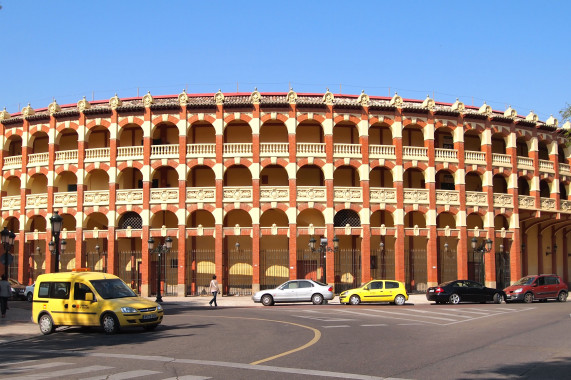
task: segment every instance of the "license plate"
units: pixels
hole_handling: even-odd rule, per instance
[[[434,289],[430,289],[429,292],[432,293],[434,292]]]
[[[142,318],[144,320],[149,319],[153,319],[157,318],[157,315],[155,314],[149,314],[147,315],[143,315]]]

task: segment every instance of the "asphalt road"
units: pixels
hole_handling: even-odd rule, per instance
[[[238,307],[226,308],[190,307],[184,303],[166,305],[167,312],[164,323],[156,331],[126,330],[114,336],[105,336],[100,329],[62,328],[50,336],[39,335],[2,344],[1,379],[131,379],[324,379],[342,378],[360,379],[383,378],[421,379],[521,378],[538,379],[568,379],[571,372],[571,303],[546,302],[529,304],[408,305],[401,307],[386,305],[361,305],[357,306],[300,304],[269,307]]]

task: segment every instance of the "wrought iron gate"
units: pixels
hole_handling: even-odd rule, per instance
[[[484,272],[485,270],[483,262],[483,254],[472,250],[469,255],[468,270],[468,275],[470,280],[478,282],[484,284]]]
[[[289,249],[273,249],[271,250],[264,250],[260,251],[260,288],[261,290],[274,288],[283,283],[289,279]]]
[[[371,252],[371,262],[370,266],[372,279],[386,279],[395,280],[395,255],[394,250],[379,249]]]
[[[98,254],[94,252],[88,252],[87,255],[87,266],[91,271],[98,272],[106,272],[106,259],[105,255],[101,254],[102,253]]]
[[[511,271],[510,270],[510,259],[509,252],[498,252],[496,255],[496,289],[503,289],[509,286],[510,284]]]
[[[405,250],[405,284],[408,292],[422,292],[426,291],[427,279],[427,253],[426,249],[414,249],[410,250]]]
[[[240,249],[238,250],[231,250],[227,254],[227,295],[252,295],[252,251],[248,249]]]
[[[361,252],[357,249],[344,249],[334,254],[334,267],[335,289],[335,293],[340,293],[346,290],[357,287],[361,284]]]
[[[441,283],[458,279],[457,278],[457,254],[456,250],[449,249],[448,252],[444,252],[444,250],[440,250],[438,260],[438,283]]]
[[[161,255],[161,273],[160,277],[162,289],[161,290],[162,295],[169,296],[174,296],[178,295],[178,251],[172,250]],[[149,278],[151,293],[157,295],[157,273],[158,255],[154,253],[151,257],[150,280]]]
[[[187,259],[186,258],[187,263],[186,267],[187,273],[187,283],[186,289],[187,295],[191,295],[195,296],[200,295],[205,295],[209,294],[209,285],[213,275],[215,274],[215,251],[211,249],[194,249],[186,253]]]
[[[313,251],[310,249],[303,250],[297,250],[297,278],[302,279],[311,279],[315,281],[325,282],[325,260],[320,250]]]
[[[63,272],[69,272],[73,270],[76,266],[75,265],[75,252],[65,252],[61,254],[60,255],[60,271]],[[55,255],[54,258],[55,260]]]
[[[120,251],[118,254],[118,262],[117,275],[137,293],[141,294],[142,275],[141,271],[142,257],[141,251]]]

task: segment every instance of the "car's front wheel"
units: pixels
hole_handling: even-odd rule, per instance
[[[111,335],[117,333],[119,329],[119,323],[117,319],[114,314],[108,313],[102,317],[101,324],[105,333],[109,335]]]
[[[449,303],[452,304],[456,304],[460,303],[461,299],[461,298],[458,294],[454,293],[449,297]]]
[[[406,300],[404,296],[400,294],[395,297],[394,302],[395,305],[401,306],[405,304]]]
[[[26,298],[28,302],[32,302],[33,300],[33,293],[29,292],[26,297]]]
[[[352,305],[358,305],[360,302],[360,297],[356,295],[352,295],[349,300],[349,303]]]
[[[49,314],[44,314],[40,317],[39,322],[40,331],[43,333],[41,334],[47,335],[53,333],[55,330],[55,326],[51,317]]]
[[[524,295],[523,301],[526,303],[532,303],[534,299],[534,297],[532,293],[530,292]]]
[[[557,301],[562,302],[566,302],[568,294],[566,292],[562,291],[558,294],[558,296]]]
[[[313,304],[316,305],[320,305],[323,303],[324,299],[324,298],[321,294],[317,293],[318,294],[314,294],[311,299]]]
[[[503,295],[499,293],[495,293],[493,297],[493,302],[497,304],[498,304],[502,303],[504,299]]]
[[[265,294],[267,295],[263,295],[261,299],[261,303],[265,306],[272,306],[274,303],[273,297],[271,295]]]

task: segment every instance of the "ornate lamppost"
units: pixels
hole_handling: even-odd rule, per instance
[[[336,235],[332,239],[334,247],[333,249],[327,246],[328,241],[326,237],[321,237],[320,240],[319,250],[320,254],[320,261],[319,259],[320,266],[323,262],[323,277],[321,281],[325,283],[327,278],[326,273],[326,252],[338,252],[339,248],[339,240]],[[316,239],[311,235],[309,242],[309,247],[313,253],[316,251]]]
[[[14,245],[15,234],[6,227],[0,232],[2,244],[4,249],[4,254],[2,257],[2,262],[5,267],[5,275],[7,279],[9,276],[9,266],[14,257],[9,254]]]
[[[51,224],[51,231],[53,240],[48,244],[50,252],[55,255],[55,273],[59,272],[60,262],[60,233],[62,229],[63,221],[63,217],[59,215],[57,209],[49,219]],[[65,240],[63,240],[61,244],[62,252],[65,248]]]
[[[159,245],[154,249],[154,240],[151,236],[148,241],[148,245],[149,255],[154,253],[158,255],[157,274],[157,293],[156,302],[163,302],[161,294],[161,258],[162,254],[166,254],[172,247],[172,238],[167,236],[164,243]]]
[[[493,243],[492,239],[483,240],[479,246],[477,237],[472,237],[471,244],[474,254],[478,253],[481,254],[481,266],[479,276],[479,280],[484,286],[485,276],[485,254],[491,251]]]

